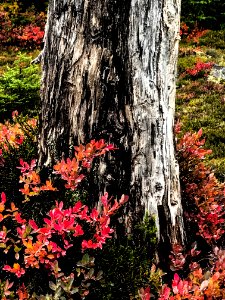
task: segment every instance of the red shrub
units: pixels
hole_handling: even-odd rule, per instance
[[[29,25],[24,26],[26,27],[21,28],[21,35],[18,34],[17,38],[20,45],[24,47],[33,47],[31,46],[36,45],[36,47],[39,47],[43,41],[44,34],[44,30],[43,30],[39,27],[31,24]]]
[[[195,205],[195,208],[190,211],[186,211],[186,216],[191,219],[198,225],[199,234],[209,243],[212,243],[220,239],[224,232],[224,220],[225,213],[224,206],[224,192],[225,184],[219,182],[209,168],[204,165],[203,161],[206,155],[210,154],[212,150],[207,150],[203,148],[205,140],[201,139],[202,133],[202,129],[197,133],[187,133],[178,141],[177,148],[178,158],[180,165],[180,176],[183,189],[183,196],[185,200]]]
[[[57,292],[71,297],[75,293],[79,293],[83,299],[89,294],[90,281],[99,280],[102,276],[94,273],[94,258],[87,254],[87,250],[101,249],[106,240],[112,236],[113,230],[110,226],[110,218],[129,198],[123,195],[119,201],[108,197],[106,192],[101,198],[101,207],[98,211],[95,207],[91,209],[79,201],[65,209],[63,201],[57,202],[54,207],[50,209],[44,218],[38,222],[24,217],[23,213],[13,202],[7,201],[4,191],[0,200],[0,236],[1,270],[14,276],[15,280],[14,284],[7,281],[0,284],[0,294],[4,300],[10,295],[10,299],[14,299],[15,294],[19,295],[20,299],[28,299],[32,297],[21,282],[29,269],[39,269],[44,267],[49,274],[49,278],[56,282],[49,281],[49,286],[53,290],[53,294]],[[66,188],[73,191],[85,177],[81,170],[90,168],[95,157],[101,156],[115,148],[112,144],[108,145],[103,140],[97,141],[93,140],[85,146],[74,147],[74,158],[60,161],[54,167],[54,174],[59,175],[64,182]],[[43,183],[36,167],[36,161],[32,160],[30,164],[20,159],[20,166],[18,167],[21,171],[20,182],[24,184],[20,191],[25,197],[25,201],[30,201],[29,197],[38,195],[46,191],[57,191],[50,179]],[[9,147],[20,147],[23,139],[18,143],[18,138],[24,137],[22,128],[17,124],[13,125],[7,124],[2,124],[0,145],[4,151],[10,151]],[[75,255],[81,255],[81,260],[71,266],[71,273],[63,272],[64,267],[62,260],[68,256],[68,250],[71,254],[71,248]],[[16,278],[21,278],[19,287]],[[32,120],[27,121],[34,125]]]
[[[189,29],[189,27],[185,24],[187,23],[182,22],[180,28],[180,34],[181,38],[186,37],[188,35]]]
[[[14,18],[8,12],[0,10],[0,41],[2,46],[16,45],[17,47],[28,48],[39,48],[43,40],[46,15],[42,13],[38,15],[32,15],[32,23],[26,22],[22,24],[14,22]],[[20,18],[27,17],[25,13],[20,13]]]
[[[180,35],[182,39],[187,40],[188,43],[193,42],[197,44],[199,43],[199,39],[206,34],[209,30],[206,30],[200,29],[197,27],[196,27],[192,29],[189,27],[183,22],[180,27]]]
[[[190,75],[192,77],[197,77],[208,76],[208,75],[214,64],[213,62],[203,63],[205,62],[198,61],[193,68],[187,68],[186,70],[186,74]]]

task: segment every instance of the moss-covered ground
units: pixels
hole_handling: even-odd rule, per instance
[[[211,62],[217,65],[225,67],[225,30],[223,31],[210,31],[200,38],[198,42],[186,41],[181,41],[178,64],[177,94],[176,101],[176,118],[182,122],[182,132],[193,131],[197,131],[202,127],[204,136],[206,140],[206,147],[214,151],[208,158],[207,162],[213,169],[220,180],[225,180],[225,81],[216,79],[211,76],[206,72],[201,72],[196,76],[189,76],[185,70],[194,68],[197,62],[201,62],[206,63]]]

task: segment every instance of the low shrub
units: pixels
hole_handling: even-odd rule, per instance
[[[204,36],[200,38],[199,43],[200,46],[206,46],[217,49],[225,49],[225,29],[217,31],[208,31]]]
[[[63,209],[63,202],[56,203],[56,207],[49,211],[43,221],[43,225],[40,228],[35,221],[31,219],[28,221],[24,219],[16,206],[12,201],[6,212],[5,209],[6,197],[3,192],[1,195],[1,223],[5,224],[3,220],[11,218],[16,225],[15,232],[11,226],[9,231],[5,225],[2,225],[0,241],[0,248],[2,248],[2,253],[1,260],[5,260],[9,264],[4,264],[2,270],[10,273],[19,278],[26,275],[27,269],[40,269],[42,265],[45,267],[49,278],[53,278],[56,282],[55,284],[50,281],[49,286],[53,291],[53,299],[60,299],[63,294],[69,296],[79,292],[83,300],[87,295],[91,280],[97,280],[101,278],[100,273],[94,276],[94,259],[87,254],[80,255],[87,249],[93,249],[102,248],[102,246],[113,231],[109,226],[110,221],[110,217],[123,203],[127,201],[127,197],[123,196],[119,201],[110,206],[108,197],[105,193],[101,199],[103,207],[101,214],[95,208],[88,214],[88,207],[79,202],[67,209]],[[67,254],[72,251],[75,257],[81,255],[81,260],[68,266],[67,258]],[[94,231],[94,234],[85,236],[85,230],[87,234],[87,225],[89,233]],[[43,190],[54,190],[49,186],[45,186]],[[12,261],[12,253],[14,253],[15,259],[14,264]],[[66,270],[67,275],[61,272],[61,268]],[[76,251],[80,246],[83,251]],[[26,294],[30,293],[26,290]],[[42,269],[43,274],[45,269]],[[84,236],[84,238],[79,237]]]
[[[183,56],[179,58],[178,63],[178,74],[182,74],[183,73],[189,68],[193,68],[195,65],[197,61],[197,59],[196,55],[190,55],[190,53],[187,54],[189,55],[186,54]]]
[[[190,233],[189,242],[193,242],[190,238],[194,231],[193,229],[196,228],[196,232],[204,239],[206,240],[207,244],[213,244],[222,238],[225,231],[224,222],[225,212],[223,203],[225,199],[224,196],[225,184],[219,182],[213,173],[210,168],[206,167],[203,161],[206,155],[210,155],[212,151],[204,149],[205,140],[201,139],[202,133],[202,129],[197,133],[186,133],[179,141],[177,145],[177,152],[180,169],[180,176],[182,191],[182,200],[185,214],[188,227],[192,229]],[[192,236],[195,241],[196,237]]]
[[[195,80],[201,78],[208,77],[212,68],[214,64],[214,62],[205,62],[202,58],[193,56],[185,57],[180,58],[178,64],[179,79],[180,83],[183,83],[183,79],[190,79]]]
[[[9,7],[1,6],[0,4],[0,35],[1,47],[14,46],[29,49],[33,49],[40,48],[43,41],[46,16],[47,15],[43,12],[36,14],[33,12],[25,11],[27,12],[20,12],[19,8],[17,5],[14,12],[7,9]]]
[[[40,71],[38,65],[31,65],[31,57],[21,54],[19,54],[13,65],[6,70],[0,78],[0,121],[10,118],[13,111],[16,110],[20,113],[28,114],[31,116],[37,115],[37,113],[39,106],[40,96],[39,92],[40,86]]]
[[[21,299],[59,299],[64,296],[70,300],[69,293],[74,293],[72,299],[80,299],[79,291],[83,298],[87,297],[91,299],[119,299],[129,299],[131,295],[135,296],[139,288],[148,281],[150,275],[149,266],[155,252],[156,238],[156,232],[155,221],[146,215],[144,222],[137,223],[132,234],[126,235],[126,229],[116,220],[120,217],[118,213],[112,216],[127,198],[123,198],[119,203],[111,199],[103,210],[112,219],[111,224],[116,226],[115,238],[105,245],[101,251],[97,251],[98,246],[104,241],[103,237],[97,239],[97,235],[91,240],[95,230],[86,212],[91,202],[87,200],[88,195],[84,195],[82,190],[77,188],[84,179],[86,174],[81,169],[90,170],[92,159],[114,149],[112,145],[107,146],[103,141],[97,142],[92,141],[88,146],[75,147],[75,157],[60,161],[54,167],[54,178],[48,172],[48,179],[40,171],[32,157],[36,156],[35,150],[30,151],[30,146],[35,148],[36,120],[23,117],[14,112],[12,121],[0,125],[0,136],[1,162],[0,169],[2,181],[0,187],[0,191],[7,191],[7,200],[3,193],[2,210],[0,204],[0,218],[3,217],[1,231],[6,247],[2,245],[2,255],[1,264],[4,269],[0,269],[2,276],[8,272],[8,281],[2,282],[2,299],[9,294],[12,300],[20,294]],[[72,241],[74,232],[61,230],[67,235],[68,244],[63,246],[63,239],[55,231],[51,233],[54,243],[58,243],[58,248],[54,248],[54,254],[44,241],[47,236],[41,237],[40,233],[46,231],[48,226],[44,221],[58,211],[61,215],[71,210],[71,215],[66,217],[69,225],[72,220],[74,207],[78,207],[82,219],[80,225],[80,236],[75,237],[77,240],[72,247]],[[92,208],[90,218],[95,218],[94,224],[97,225],[97,219],[104,217]],[[65,225],[66,221],[57,217],[57,226]],[[55,199],[63,199],[64,204],[55,204]],[[52,266],[49,270],[44,268],[48,260]],[[37,251],[38,243],[41,239],[43,247]],[[80,206],[80,198],[84,198],[84,204]],[[26,163],[21,157],[25,157],[31,164]],[[90,282],[93,287],[88,295]],[[35,253],[41,254],[41,262]],[[55,273],[50,275],[52,267]],[[85,252],[89,254],[82,259]],[[83,246],[83,254],[79,245]],[[56,249],[63,252],[57,254]],[[16,232],[20,232],[19,238]],[[56,258],[58,263],[53,262]]]
[[[225,250],[223,249],[225,228],[224,224],[225,218],[224,197],[225,188],[225,184],[218,181],[210,168],[205,166],[204,162],[205,156],[210,154],[211,150],[204,149],[205,141],[202,137],[202,129],[195,133],[187,133],[182,135],[180,129],[180,123],[177,123],[175,130],[178,135],[177,150],[177,157],[179,161],[183,208],[186,231],[188,238],[188,242],[184,247],[180,245],[172,245],[171,255],[169,256],[171,273],[168,278],[162,271],[155,286],[151,281],[139,290],[139,296],[141,300],[148,300],[154,298],[160,300],[196,299],[200,300],[209,299],[215,300],[224,298],[225,292],[224,282],[225,278]],[[155,271],[159,272],[155,267]]]
[[[223,181],[225,178],[225,170],[223,161],[225,148],[224,137],[224,101],[225,86],[223,80],[212,80],[211,69],[214,63],[222,66],[224,63],[224,56],[223,52],[212,44],[212,49],[208,48],[209,45],[206,43],[207,48],[198,46],[192,48],[188,42],[186,44],[182,42],[179,55],[178,64],[178,72],[179,76],[177,81],[176,114],[177,119],[181,120],[182,124],[182,132],[196,131],[200,128],[202,128],[206,139],[206,147],[213,150],[212,154],[206,158],[209,165],[212,159],[213,168],[219,180]],[[199,45],[201,41],[210,34],[214,34],[214,32],[207,32],[206,35],[199,39]],[[214,41],[218,40],[217,36]]]
[[[4,123],[0,123],[0,191],[7,191],[8,197],[15,200],[13,201],[18,205],[23,199],[19,191],[20,185],[18,179],[20,175],[20,171],[16,168],[19,164],[19,161],[21,157],[28,161],[32,160],[32,158],[37,156],[37,143],[36,139],[37,133],[37,120],[33,118],[33,119],[19,115],[15,111],[13,114],[12,120]]]
[[[199,78],[203,77],[207,77],[209,74],[214,64],[213,62],[209,62],[205,63],[200,61],[197,61],[193,68],[187,68],[185,73],[191,77]]]
[[[183,22],[182,21],[180,28],[180,34],[182,41],[182,43],[187,43],[190,45],[198,45],[199,43],[200,38],[206,35],[209,30],[206,30],[198,28],[197,25],[191,27],[187,26],[187,24]]]
[[[128,196],[122,196],[119,201],[109,198],[106,192],[101,198],[102,208],[99,212],[95,207],[91,209],[76,199],[74,203],[63,200],[54,204],[55,200],[59,195],[58,191],[63,185],[65,189],[73,192],[85,177],[83,170],[89,170],[94,158],[114,149],[113,145],[106,145],[102,139],[98,142],[93,140],[86,146],[75,147],[75,156],[59,162],[54,166],[54,176],[59,176],[58,180],[49,177],[42,184],[41,175],[34,159],[30,164],[20,159],[16,169],[21,173],[20,180],[19,193],[11,194],[10,189],[15,181],[18,189],[18,179],[6,178],[11,181],[10,186],[1,185],[1,190],[8,190],[7,196],[2,191],[0,205],[0,242],[1,262],[0,275],[9,278],[0,284],[1,299],[17,299],[19,294],[19,299],[63,299],[62,297],[77,299],[83,299],[88,295],[91,282],[101,280],[102,272],[95,272],[94,265],[94,259],[97,249],[101,249],[106,240],[111,237],[113,230],[110,226],[110,219],[127,200]],[[33,139],[32,130],[36,128],[36,122],[32,120],[26,120],[14,113],[12,123],[7,122],[0,125],[0,134],[1,162],[0,171],[5,169],[11,154],[20,153],[21,149],[25,146],[29,139]],[[38,202],[42,207],[42,212],[37,210]],[[44,201],[49,201],[46,206]]]
[[[89,170],[94,159],[114,149],[114,145],[106,145],[104,141],[91,141],[88,145],[76,147],[73,157],[59,161],[54,167],[54,177],[50,173],[44,179],[34,159],[29,164],[17,156],[17,172],[21,173],[19,185],[15,183],[18,193],[11,194],[12,182],[19,182],[14,176],[9,186],[2,186],[1,190],[8,190],[7,195],[2,191],[0,202],[0,230],[1,274],[8,279],[0,283],[0,291],[2,299],[18,299],[82,299],[86,298],[93,299],[150,299],[153,295],[158,299],[187,299],[195,297],[202,299],[211,295],[213,300],[224,295],[224,250],[214,244],[223,244],[224,232],[224,184],[219,183],[210,169],[203,164],[204,158],[212,151],[204,149],[204,141],[201,130],[196,134],[187,133],[178,140],[177,146],[182,192],[182,198],[189,241],[186,249],[174,244],[169,258],[171,274],[166,275],[153,264],[156,242],[154,221],[146,216],[144,223],[137,224],[133,233],[128,235],[115,231],[118,238],[113,240],[100,251],[101,247],[112,234],[111,219],[121,206],[128,200],[125,195],[118,201],[110,198],[105,193],[102,198],[102,208],[100,212],[79,201],[79,195],[75,193]],[[5,166],[10,156],[18,153],[35,138],[36,122],[19,116],[14,112],[12,122],[0,125],[1,171]],[[179,123],[175,131],[180,134]],[[74,193],[73,201],[68,198]],[[172,275],[172,287],[169,281]],[[58,198],[62,202],[54,202]],[[70,193],[64,193],[67,189]]]

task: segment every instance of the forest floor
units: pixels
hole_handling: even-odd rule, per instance
[[[181,121],[183,133],[190,131],[198,131],[201,127],[203,131],[203,136],[206,140],[206,148],[211,149],[212,153],[208,158],[208,163],[213,169],[218,178],[223,181],[225,180],[225,103],[225,80],[221,78],[216,78],[212,75],[214,68],[213,66],[218,66],[219,69],[225,68],[225,31],[209,31],[200,38],[188,41],[181,41],[179,54],[178,65],[177,95],[176,100],[176,119]]]

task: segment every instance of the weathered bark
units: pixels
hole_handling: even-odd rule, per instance
[[[179,172],[174,153],[173,126],[174,118],[176,66],[179,38],[180,0],[50,0],[42,64],[43,69],[42,90],[42,107],[40,121],[40,164],[50,165],[63,155],[69,155],[69,145],[85,143],[94,138],[103,138],[115,144],[120,150],[113,155],[107,163],[102,161],[99,166],[99,190],[107,189],[114,194],[126,193],[130,194],[130,200],[128,216],[140,215],[147,211],[155,217],[161,242],[182,242],[184,238],[179,185]]]

